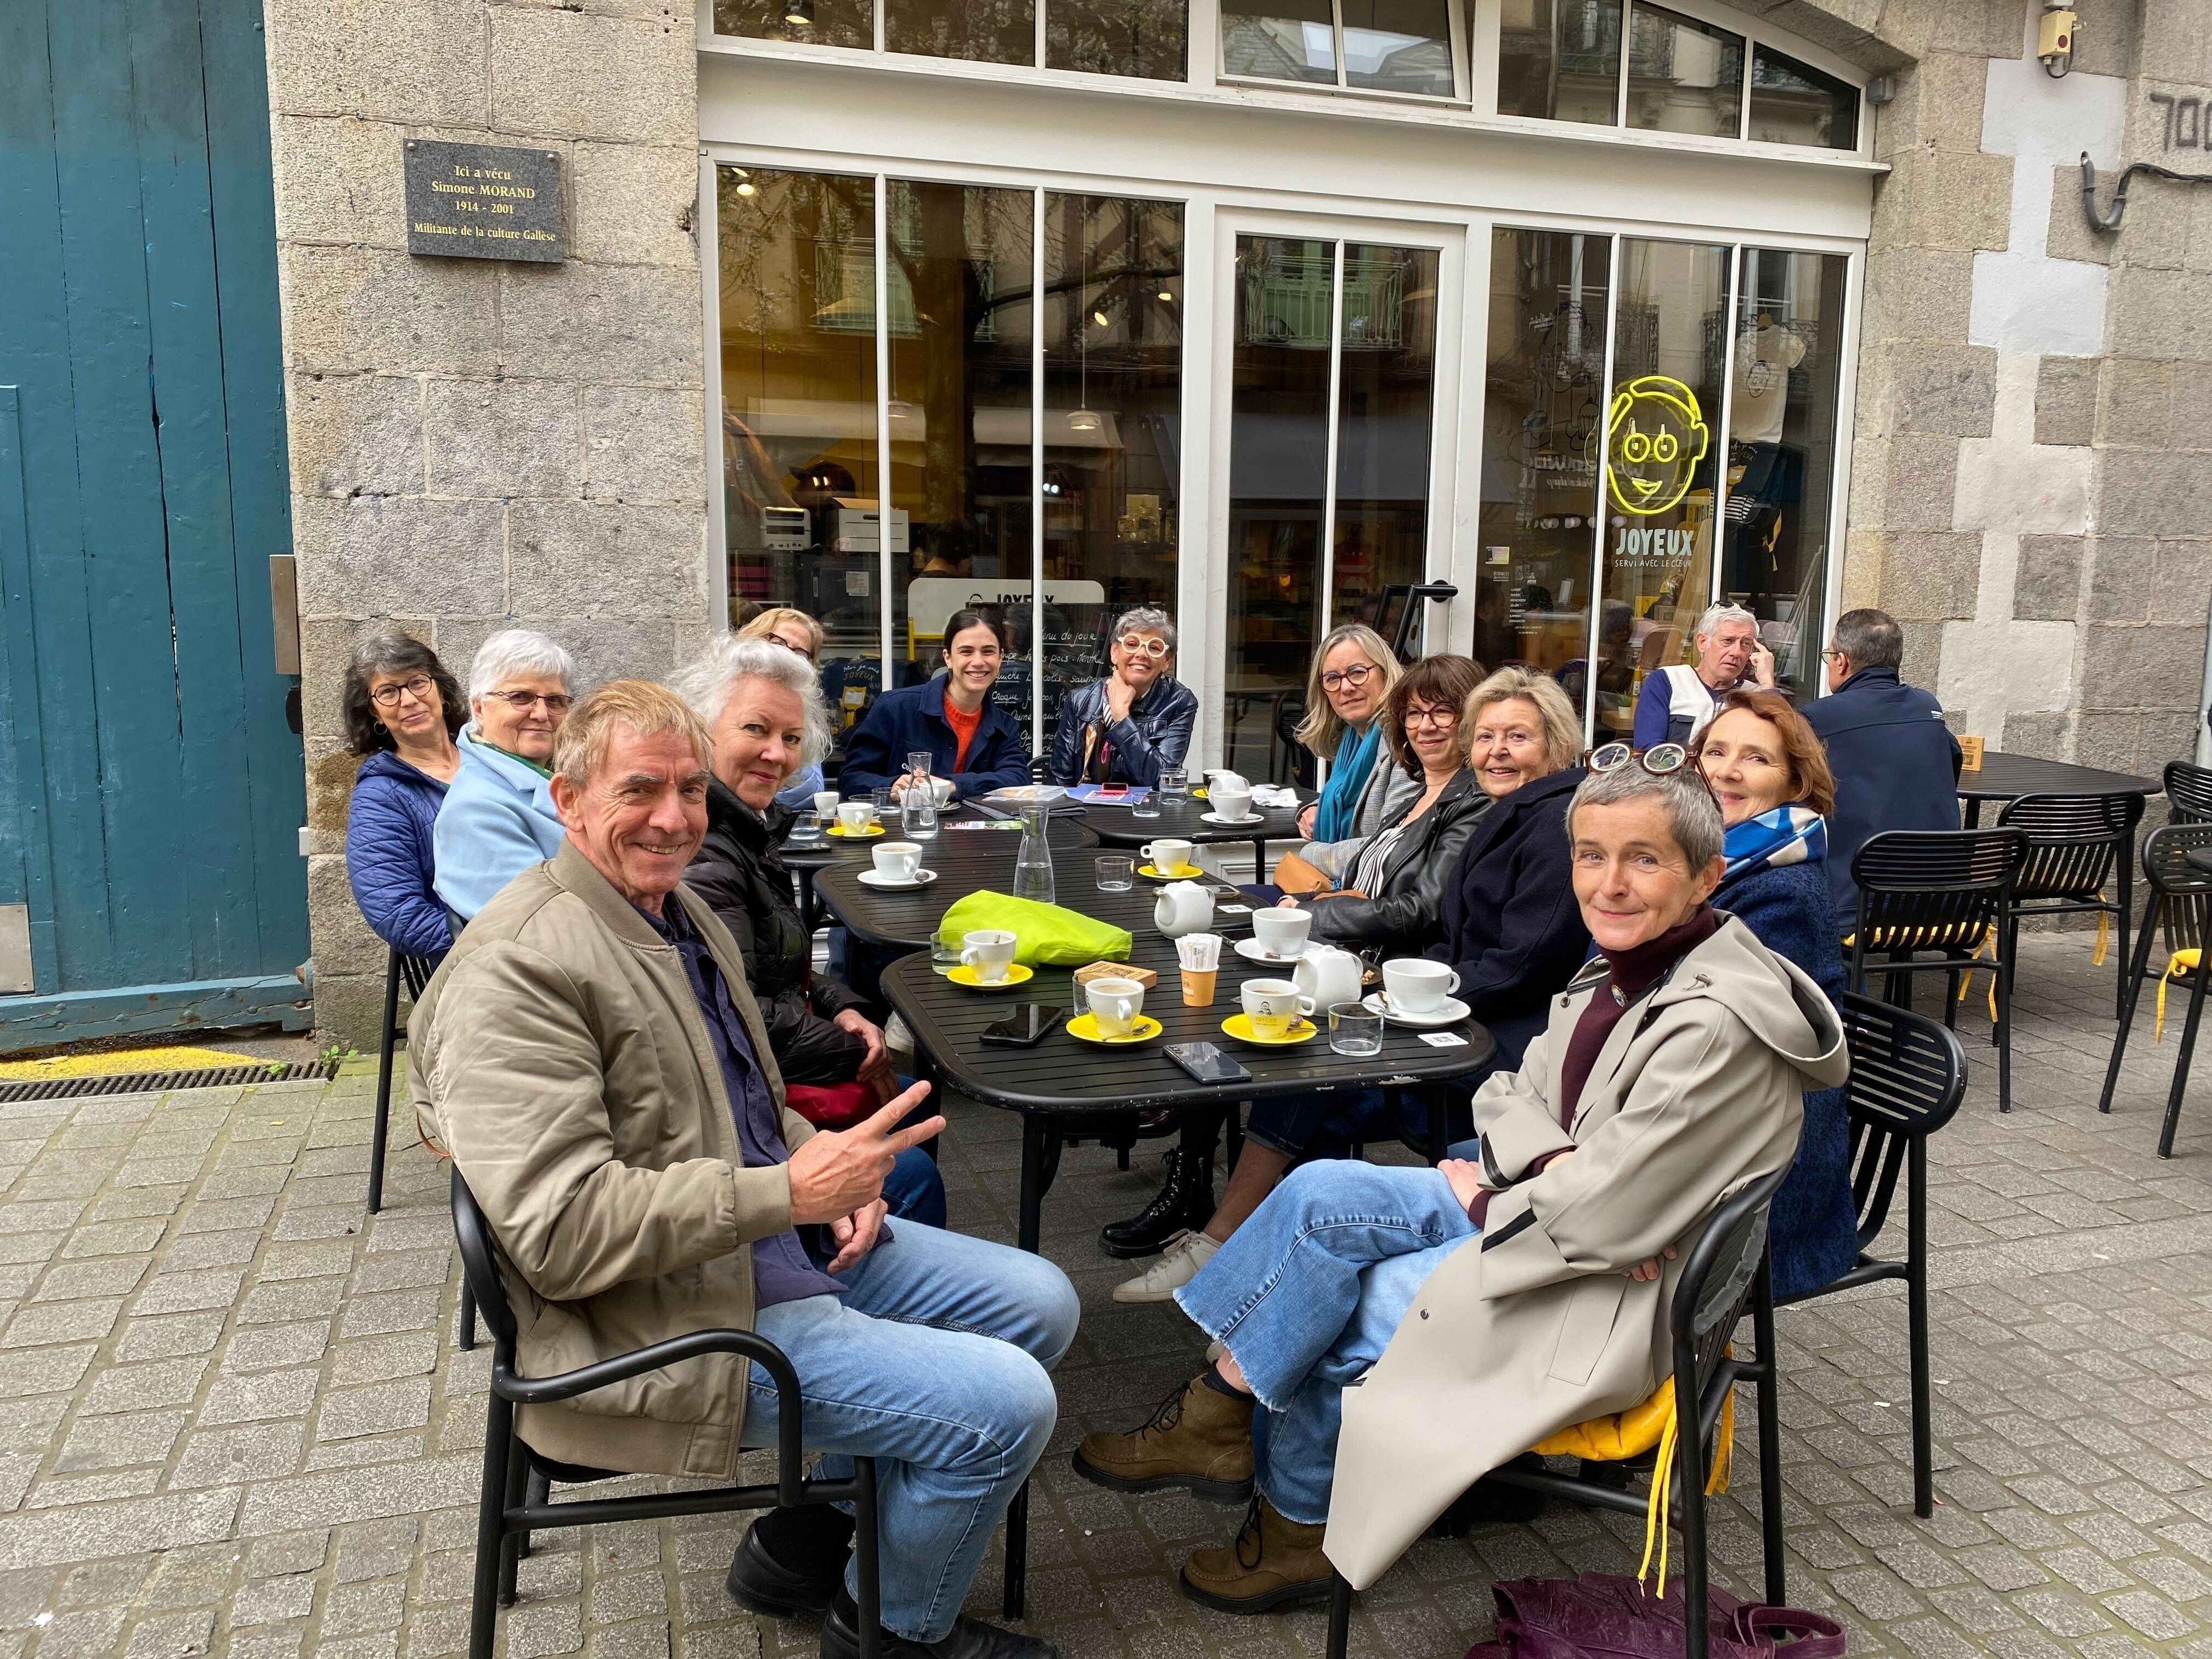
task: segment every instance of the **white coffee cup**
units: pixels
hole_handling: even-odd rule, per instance
[[[1268,906],[1255,908],[1252,913],[1255,939],[1269,953],[1278,957],[1292,957],[1304,951],[1310,932],[1312,915],[1310,911]]]
[[[1128,1036],[1142,1012],[1146,988],[1135,980],[1115,977],[1103,977],[1089,981],[1085,988],[1090,1011],[1102,1036],[1116,1037]]]
[[[1146,844],[1139,850],[1161,875],[1182,875],[1191,871],[1194,843],[1188,840],[1164,839]]]
[[[886,842],[877,844],[872,854],[876,872],[883,878],[908,883],[915,878],[923,850],[916,842]]]
[[[977,930],[963,935],[961,963],[974,969],[977,981],[987,983],[1003,982],[1017,952],[1017,935],[1006,930]]]
[[[875,805],[872,800],[844,801],[836,809],[837,822],[848,836],[863,833],[873,823],[876,815]]]
[[[1252,797],[1249,789],[1232,790],[1218,787],[1209,791],[1209,798],[1218,817],[1226,822],[1234,823],[1246,818],[1250,813]]]
[[[1301,1013],[1299,990],[1294,983],[1287,981],[1265,979],[1247,981],[1239,991],[1243,1009],[1255,1034],[1264,1038],[1279,1038],[1287,1036]]]
[[[1446,964],[1419,957],[1384,963],[1382,972],[1389,1006],[1405,1014],[1419,1015],[1440,1012],[1444,1000],[1459,988],[1460,980],[1455,971]]]
[[[836,818],[842,800],[839,792],[833,790],[823,790],[814,793],[811,799],[815,811],[825,823]]]

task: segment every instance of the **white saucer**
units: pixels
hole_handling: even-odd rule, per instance
[[[1249,960],[1267,965],[1284,965],[1296,963],[1304,953],[1304,946],[1298,951],[1287,955],[1278,955],[1269,952],[1255,937],[1236,940],[1233,946],[1237,953]]]
[[[857,872],[857,878],[864,884],[887,890],[909,890],[925,886],[937,879],[939,872],[918,868],[913,879],[902,881],[887,877],[872,867]]]
[[[1386,992],[1378,991],[1363,998],[1361,1006],[1369,1012],[1382,1015],[1389,1022],[1414,1029],[1431,1029],[1455,1023],[1470,1016],[1471,1007],[1455,998],[1446,998],[1439,1009],[1433,1013],[1416,1015],[1393,1010],[1389,1006]]]
[[[1250,813],[1241,818],[1227,818],[1214,811],[1208,811],[1200,815],[1201,821],[1224,827],[1239,827],[1264,823],[1265,815],[1258,812]]]

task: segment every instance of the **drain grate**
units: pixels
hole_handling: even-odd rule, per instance
[[[307,1079],[327,1080],[337,1073],[335,1060],[305,1063],[264,1064],[104,1076],[54,1078],[51,1079],[0,1083],[0,1104],[134,1093]]]

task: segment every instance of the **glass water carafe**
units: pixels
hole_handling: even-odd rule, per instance
[[[1048,841],[1049,803],[1024,804],[1019,810],[1023,834],[1018,854],[1012,890],[1015,896],[1048,903],[1056,903],[1054,877]]]
[[[939,830],[937,800],[930,770],[932,757],[927,750],[908,756],[908,785],[902,798],[901,828],[903,836],[909,841],[933,839]]]

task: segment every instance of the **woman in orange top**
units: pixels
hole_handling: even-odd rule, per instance
[[[1010,643],[1006,628],[994,607],[968,607],[954,613],[946,623],[941,653],[945,672],[923,684],[883,694],[848,738],[839,787],[848,796],[886,786],[902,793],[905,756],[926,749],[932,756],[932,775],[951,780],[956,799],[1029,782],[1029,749],[1017,720],[990,700]]]

